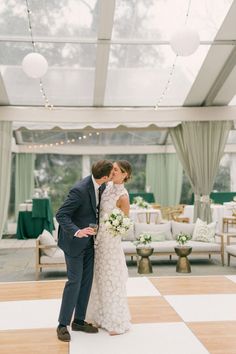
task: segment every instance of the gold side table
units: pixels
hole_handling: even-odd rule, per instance
[[[153,272],[151,262],[149,258],[149,256],[151,256],[154,250],[153,248],[136,248],[136,250],[137,254],[142,258],[139,260],[138,267],[138,273],[141,274],[146,274],[151,273]]]
[[[192,247],[184,246],[178,246],[174,248],[177,255],[179,256],[176,267],[176,272],[183,273],[190,273],[191,271],[191,267],[189,261],[187,257],[192,251]]]

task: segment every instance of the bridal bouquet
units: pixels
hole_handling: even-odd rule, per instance
[[[113,236],[123,235],[126,234],[133,224],[130,218],[126,217],[123,212],[119,209],[113,209],[110,215],[105,214],[107,215],[104,216],[104,222],[107,229],[108,230],[110,231]]]

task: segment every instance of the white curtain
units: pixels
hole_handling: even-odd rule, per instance
[[[228,135],[232,125],[231,121],[202,121],[198,122],[183,122],[180,126],[170,129],[171,137],[177,153],[194,192],[194,219],[195,221],[198,217],[207,222],[211,222],[212,218],[210,206],[210,196],[217,171],[219,167],[220,160],[223,154]]]
[[[11,153],[12,131],[12,122],[0,121],[0,238],[2,238],[3,229],[7,218],[10,190],[11,165]]]
[[[156,202],[161,204],[163,206],[177,205],[180,201],[182,186],[183,169],[181,164],[176,154],[168,154],[164,153],[162,154],[151,154],[147,155],[146,170],[146,186],[150,186],[151,190],[154,194]]]

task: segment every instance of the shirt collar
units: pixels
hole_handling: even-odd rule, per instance
[[[92,179],[95,191],[96,189],[97,191],[100,186],[96,181],[93,175],[92,174]]]

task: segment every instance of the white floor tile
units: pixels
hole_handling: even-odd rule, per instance
[[[41,328],[52,328],[58,326],[58,318],[61,300],[57,299],[49,299],[47,300],[36,300],[0,302],[0,330],[20,329]]]
[[[128,297],[143,296],[160,296],[160,294],[159,292],[150,281],[145,277],[141,277],[143,278],[129,278],[127,284],[127,295]]]
[[[164,296],[165,298],[185,322],[212,321],[232,321],[236,320],[236,294],[212,294],[210,295],[176,295]]]
[[[184,323],[166,323],[162,324],[139,324],[133,325],[130,331],[126,334],[110,337],[107,332],[100,330],[98,334],[93,335],[93,340],[88,340],[88,334],[77,332],[72,332],[72,340],[70,343],[70,354],[122,354],[142,354],[146,353],[151,354],[205,354],[209,353],[201,343],[188,328]]]
[[[230,275],[225,277],[232,281],[236,283],[236,275]]]

